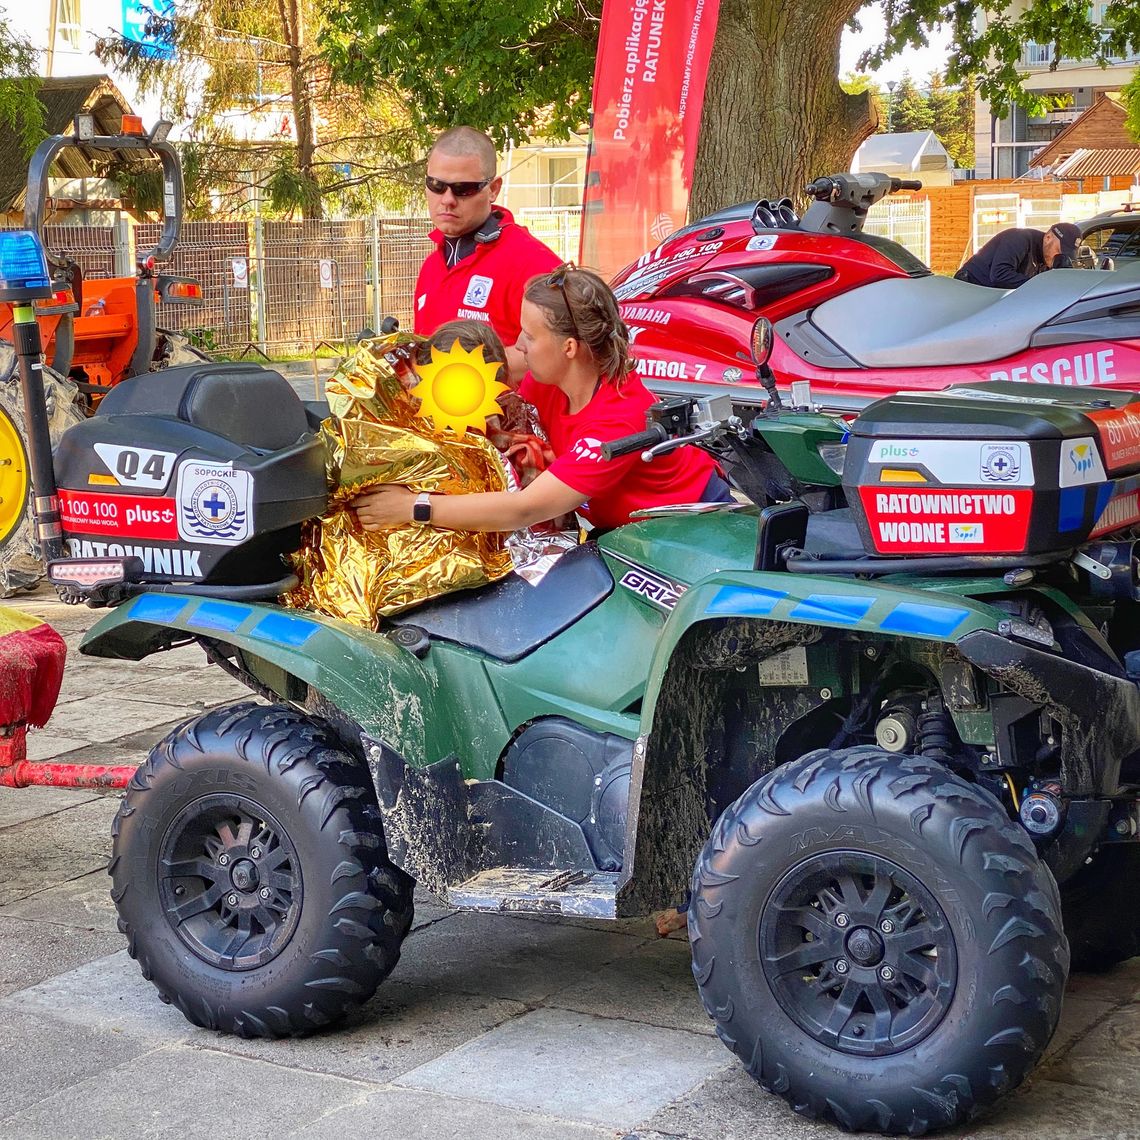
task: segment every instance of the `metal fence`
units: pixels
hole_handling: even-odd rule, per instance
[[[578,255],[582,208],[555,208],[551,209],[520,209],[516,215],[516,221],[528,228],[532,234],[547,245],[565,261],[575,260]]]
[[[890,239],[905,247],[925,264],[930,264],[931,235],[930,199],[883,201],[870,208],[864,226],[864,232]]]

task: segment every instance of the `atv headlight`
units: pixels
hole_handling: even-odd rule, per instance
[[[824,463],[838,476],[842,476],[844,468],[845,456],[847,443],[820,443],[817,448],[819,454]]]

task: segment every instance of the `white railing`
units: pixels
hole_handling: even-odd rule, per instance
[[[869,210],[864,227],[865,232],[890,239],[905,247],[925,264],[930,265],[930,199],[886,201],[880,202]]]

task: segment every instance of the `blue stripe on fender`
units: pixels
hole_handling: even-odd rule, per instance
[[[881,623],[880,628],[888,632],[929,634],[939,636],[949,636],[969,615],[970,611],[964,608],[933,605],[911,602],[898,603]]]
[[[269,643],[298,647],[304,645],[321,627],[304,617],[275,613],[270,613],[261,619],[250,632],[251,637]]]
[[[186,598],[165,596],[160,594],[143,594],[135,599],[130,605],[129,612],[132,618],[158,624],[166,624],[178,617],[188,603]]]
[[[249,616],[252,610],[247,606],[223,602],[207,602],[200,605],[186,622],[190,627],[231,632],[237,629]]]
[[[785,591],[775,591],[757,587],[725,586],[720,588],[709,603],[705,612],[709,614],[723,614],[744,616],[769,614],[781,600],[787,596]]]
[[[791,618],[806,621],[819,621],[842,624],[856,624],[864,618],[874,603],[874,598],[844,595],[811,594],[802,600],[789,614]]]

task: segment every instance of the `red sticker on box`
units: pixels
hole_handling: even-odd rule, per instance
[[[1131,404],[1121,408],[1089,411],[1084,415],[1096,425],[1107,470],[1111,473],[1140,466],[1140,406]]]
[[[113,535],[125,540],[179,541],[175,500],[171,498],[98,493],[59,489],[59,495],[62,527],[65,531],[72,532]]]
[[[859,490],[875,549],[880,553],[1016,553],[1024,550],[1032,511],[1033,491],[1028,488],[1012,488],[1002,491],[941,490],[929,489],[889,492],[880,487],[864,487]]]

